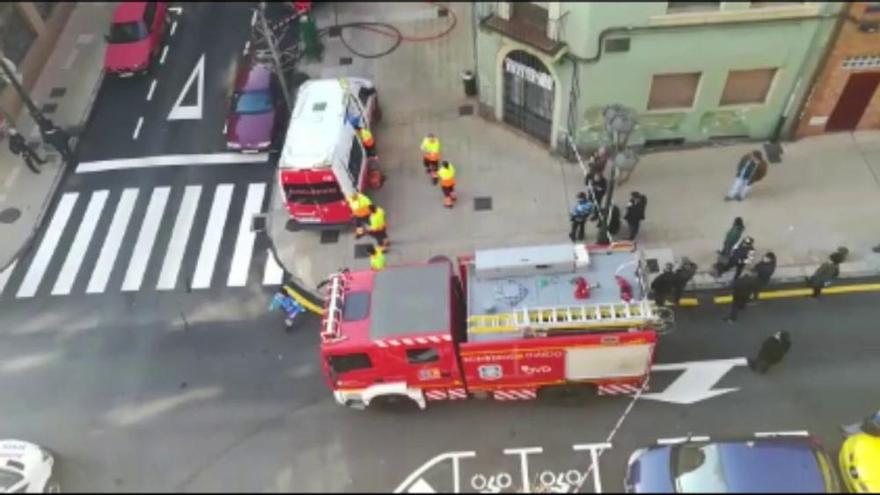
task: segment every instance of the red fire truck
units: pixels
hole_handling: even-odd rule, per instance
[[[377,93],[371,81],[354,77],[308,80],[300,86],[278,163],[278,178],[281,192],[291,218],[302,224],[343,224],[351,221],[351,211],[345,199],[355,191],[361,191],[368,186],[368,157],[352,124],[354,122],[371,127],[381,116]]]
[[[606,246],[569,244],[481,250],[453,261],[439,256],[426,263],[387,267],[384,271],[342,271],[329,278],[322,325],[320,351],[323,371],[338,403],[361,409],[375,402],[411,400],[424,409],[427,401],[464,399],[470,397],[517,400],[585,391],[602,395],[634,393],[643,383],[650,369],[658,330],[670,323],[671,312],[659,310],[647,296],[644,260],[630,241]]]

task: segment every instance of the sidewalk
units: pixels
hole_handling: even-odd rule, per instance
[[[325,38],[324,63],[300,68],[312,77],[363,76],[373,79],[378,87],[385,119],[374,129],[381,163],[389,179],[381,190],[369,193],[386,211],[392,248],[387,254],[388,265],[424,261],[435,255],[456,256],[482,248],[568,242],[568,212],[576,192],[584,188],[580,167],[552,156],[547,149],[502,124],[476,117],[476,100],[464,97],[459,72],[473,66],[470,5],[450,4],[459,21],[450,35],[430,43],[403,42],[391,55],[369,61],[350,54],[337,39]],[[758,143],[644,154],[630,181],[615,191],[615,202],[623,209],[632,189],[648,195],[647,218],[638,237],[647,258],[656,260],[659,266],[687,255],[701,267],[691,289],[720,288],[728,283],[732,272],[719,281],[707,275],[723,236],[735,216],[742,216],[759,252],[775,250],[779,266],[773,279],[782,282],[801,282],[840,244],[850,248],[849,261],[841,266],[841,277],[860,277],[880,274],[880,257],[869,249],[880,241],[880,232],[870,230],[880,212],[880,131],[817,137],[784,145],[783,163],[771,164],[768,174],[744,202],[723,202],[740,156],[762,145]],[[339,231],[291,230],[276,184],[266,226],[282,264],[301,288],[319,299],[317,284],[338,268],[367,269],[368,258],[356,256],[356,245],[372,244],[370,237],[355,241],[351,229]],[[338,3],[339,23],[366,21],[391,22],[407,36],[424,36],[443,31],[449,21],[428,4],[361,4]],[[436,133],[443,143],[444,156],[457,166],[459,200],[453,211],[443,208],[440,189],[433,187],[422,170],[419,142],[428,131]],[[389,40],[355,31],[345,33],[346,41],[359,50],[372,53],[384,51]],[[332,8],[317,10],[317,22],[320,27],[333,25]],[[491,199],[489,210],[476,210],[475,199]],[[595,239],[596,227],[588,223],[588,239]],[[351,65],[337,65],[342,57],[354,57]],[[460,115],[461,106],[474,114]]]
[[[70,130],[76,136],[85,124],[103,79],[104,34],[107,30],[115,7],[115,3],[78,3],[59,38],[53,52],[31,91],[31,96],[37,106],[58,125]],[[27,248],[40,225],[43,215],[64,175],[64,169],[55,150],[44,145],[39,148],[40,155],[48,155],[49,161],[38,176],[27,169],[20,157],[10,154],[7,141],[3,139],[0,143],[0,239],[0,272]],[[17,126],[30,143],[40,143],[39,130],[24,107],[16,119]]]

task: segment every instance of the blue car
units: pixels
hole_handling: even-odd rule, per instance
[[[624,482],[624,490],[629,493],[700,493],[704,492],[727,493],[831,493],[840,491],[839,484],[827,455],[816,441],[805,432],[759,433],[750,439],[712,441],[707,437],[692,437],[658,441],[657,445],[635,451],[630,457]]]

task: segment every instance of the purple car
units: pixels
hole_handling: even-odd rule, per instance
[[[227,149],[245,152],[259,152],[269,149],[276,135],[284,114],[280,99],[281,92],[276,79],[267,65],[257,62],[247,61],[237,75],[225,132]]]

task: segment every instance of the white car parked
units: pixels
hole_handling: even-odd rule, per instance
[[[50,451],[35,444],[18,440],[8,439],[0,441],[0,493],[60,493],[60,486],[53,474],[54,458]]]

